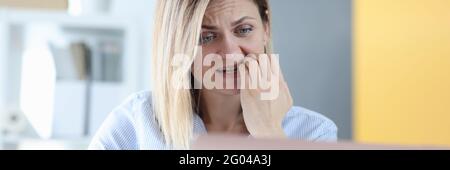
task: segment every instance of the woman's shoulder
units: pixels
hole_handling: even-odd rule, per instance
[[[112,110],[114,111],[118,111],[123,114],[127,114],[133,118],[140,116],[139,114],[151,114],[152,110],[152,104],[153,106],[152,99],[152,93],[149,91],[140,91],[132,94],[131,94],[123,100],[121,104],[120,104]]]
[[[139,117],[143,115],[147,115],[152,114],[152,95],[150,91],[139,91],[141,92],[136,92],[129,95],[118,105],[114,108],[112,110],[110,114],[108,115],[111,117],[125,117],[130,120],[134,120]]]
[[[312,141],[337,141],[337,131],[338,129],[334,122],[325,116],[321,114],[311,110],[301,107],[297,106],[293,106],[287,113],[283,121],[283,128],[288,137],[296,139],[300,139]]]
[[[138,134],[144,133],[140,131],[147,129],[158,129],[153,117],[152,111],[151,92],[147,91],[141,91],[128,96],[125,100],[111,111],[95,134],[89,147],[91,149],[137,149],[143,147],[138,144],[139,138]],[[152,135],[156,135],[157,132],[154,133],[145,131],[145,134]],[[154,141],[154,143],[159,143],[159,141]]]
[[[141,92],[136,92],[130,95],[126,98],[122,104],[123,105],[131,105],[134,107],[144,105],[152,105],[152,95],[151,91],[139,91]]]

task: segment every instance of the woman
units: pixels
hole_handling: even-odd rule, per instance
[[[270,12],[267,0],[159,0],[156,11],[152,71],[153,92],[141,92],[133,95],[110,114],[92,140],[90,149],[188,149],[195,136],[208,133],[223,133],[245,135],[253,137],[286,138],[314,141],[336,141],[337,128],[332,121],[319,114],[300,107],[293,107],[288,87],[284,80],[275,56],[258,54],[271,54]],[[269,83],[264,86],[251,86],[252,83],[258,84],[265,76]],[[275,91],[274,95],[262,97],[270,91]],[[257,71],[252,71],[256,65]]]

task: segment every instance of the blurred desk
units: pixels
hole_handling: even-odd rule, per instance
[[[361,144],[350,142],[309,142],[297,140],[281,139],[257,139],[249,137],[238,136],[220,135],[207,135],[205,136],[199,136],[194,142],[192,146],[192,150],[439,150],[443,149],[446,150],[450,150],[450,147],[432,146],[416,146],[394,145],[368,144]]]

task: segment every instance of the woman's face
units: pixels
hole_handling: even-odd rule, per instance
[[[257,5],[251,0],[212,0],[206,10],[202,25],[200,41],[203,62],[213,54],[217,54],[222,61],[223,66],[217,65],[215,66],[213,61],[210,66],[202,64],[200,68],[202,68],[201,72],[203,76],[208,76],[207,70],[210,70],[209,75],[214,74],[211,79],[214,81],[219,80],[216,78],[223,78],[223,89],[214,88],[213,91],[224,95],[238,95],[239,91],[238,87],[239,75],[236,65],[244,59],[236,55],[232,56],[226,54],[241,54],[241,56],[246,56],[249,54],[260,54],[264,53],[265,46],[268,39],[269,32],[267,24],[263,23]],[[194,73],[194,77],[199,81],[199,76]],[[196,60],[197,62],[200,57],[197,57]]]

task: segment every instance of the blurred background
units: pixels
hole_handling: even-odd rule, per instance
[[[275,52],[280,54],[282,69],[290,88],[295,104],[322,113],[334,121],[339,129],[338,140],[351,142],[414,145],[450,145],[450,1],[442,0],[335,0],[271,0]],[[109,112],[129,95],[134,92],[150,89],[150,72],[152,28],[155,0],[0,0],[0,149],[85,149],[93,135]]]

